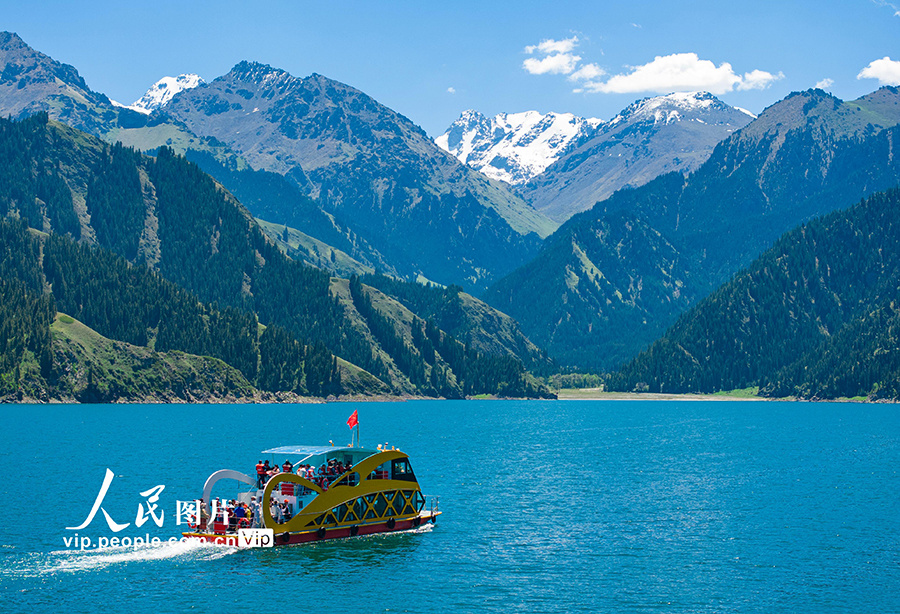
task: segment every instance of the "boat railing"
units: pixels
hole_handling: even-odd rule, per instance
[[[430,509],[431,516],[434,517],[437,512],[439,512],[439,496],[426,496],[426,499],[429,499],[431,504]]]

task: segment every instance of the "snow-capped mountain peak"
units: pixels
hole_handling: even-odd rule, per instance
[[[143,97],[128,107],[136,111],[147,114],[165,105],[180,91],[197,87],[205,82],[201,77],[195,74],[183,74],[176,77],[164,77],[158,81],[147,91]]]
[[[543,173],[521,188],[535,208],[553,218],[562,221],[608,197],[617,190],[628,187],[636,187],[662,174],[675,171],[685,173],[697,168],[707,159],[718,143],[753,120],[752,114],[733,108],[707,92],[671,94],[641,99],[628,106],[608,122],[597,128],[591,136],[566,153]]]
[[[476,110],[466,110],[448,129],[444,134],[435,139],[436,143],[464,163],[493,178],[512,184],[521,184],[542,172],[574,144],[593,132],[603,121],[593,118],[581,118],[569,113],[550,113],[544,114],[534,111],[515,113],[501,113],[489,119]]]
[[[702,117],[716,111],[724,111],[728,112],[733,109],[708,92],[678,92],[659,96],[646,98],[636,101],[627,107],[609,122],[610,126],[626,121],[630,123],[646,122],[655,124],[660,123],[669,124],[677,121],[686,120],[704,121]]]

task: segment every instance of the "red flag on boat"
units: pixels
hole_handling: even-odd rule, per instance
[[[358,425],[358,412],[359,411],[355,410],[352,415],[348,418],[347,423],[349,428],[353,428]]]

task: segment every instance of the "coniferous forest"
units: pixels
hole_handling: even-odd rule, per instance
[[[162,353],[176,352],[219,359],[259,390],[317,396],[388,391],[459,397],[486,393],[513,396],[546,394],[546,389],[525,382],[524,366],[517,358],[492,358],[472,352],[428,364],[417,348],[404,342],[397,322],[373,307],[357,279],[352,284],[352,306],[346,305],[330,290],[331,279],[327,273],[288,259],[264,234],[238,201],[193,164],[164,147],[152,158],[118,144],[110,146],[39,114],[20,122],[0,119],[0,205],[2,241],[3,321],[2,395],[16,392],[25,362],[37,364],[29,390],[73,395],[78,391],[54,390],[54,373],[71,368],[64,353],[53,351],[51,328],[57,310],[93,329],[105,338]],[[349,325],[348,308],[366,325]],[[90,387],[97,389],[94,367],[90,365]],[[98,400],[114,400],[116,392],[108,392]],[[375,377],[356,376],[359,367]]]
[[[658,392],[709,392],[757,387],[763,395],[779,397],[825,398],[846,397],[897,398],[900,378],[900,322],[897,303],[900,289],[900,190],[894,189],[871,196],[853,207],[821,217],[784,235],[763,255],[710,296],[682,315],[669,332],[610,378],[609,385],[612,390],[642,390]]]

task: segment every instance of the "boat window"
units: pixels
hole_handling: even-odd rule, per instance
[[[398,480],[411,481],[415,482],[416,480],[409,462],[405,457],[400,459],[394,459],[392,462],[392,473],[393,479]]]
[[[415,491],[414,501],[413,503],[417,512],[420,512],[423,508],[425,504],[425,498],[420,491]]]
[[[413,502],[413,491],[402,491],[402,501],[396,501],[398,509],[401,502],[403,505],[401,513],[403,515],[413,514],[416,511],[413,507],[412,500]]]
[[[365,503],[367,511],[365,512],[364,519],[373,519],[379,517],[375,509],[374,504],[378,497],[378,494],[370,494],[361,499]]]
[[[390,464],[391,463],[387,462],[377,467],[370,474],[368,478],[369,480],[380,479],[390,479]]]
[[[399,491],[394,491],[390,493],[389,502],[389,515],[397,515],[399,514],[403,504],[403,498]]]
[[[379,493],[374,503],[374,507],[377,517],[383,517],[387,508],[388,503],[385,497],[385,493]]]
[[[365,515],[367,508],[366,501],[361,497],[355,501],[353,509],[356,517],[362,519]]]

